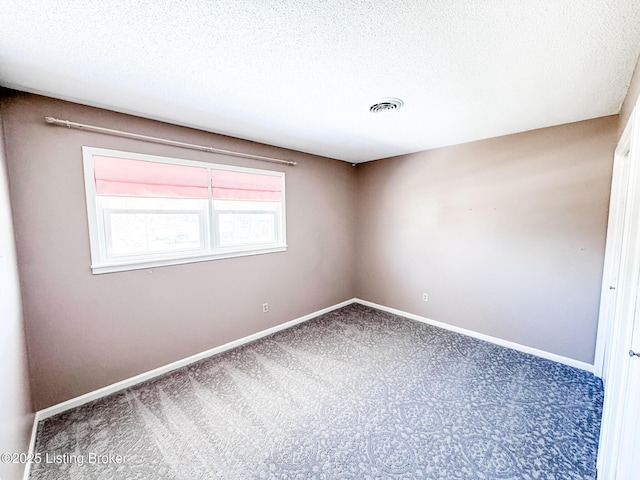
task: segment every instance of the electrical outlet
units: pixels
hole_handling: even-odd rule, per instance
[[[428,295],[427,293],[423,293],[422,295],[422,299],[424,302],[428,302]]]
[[[267,313],[269,311],[269,307],[268,303],[263,303],[262,308],[263,313]]]

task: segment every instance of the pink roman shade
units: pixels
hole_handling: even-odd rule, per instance
[[[195,167],[100,156],[93,156],[96,191],[97,195],[110,196],[125,196],[163,198],[208,198],[208,172],[206,168]]]
[[[282,177],[273,175],[257,174],[224,170],[211,170],[212,182],[212,194],[214,200],[236,200],[259,201],[270,201],[275,202],[282,201]]]

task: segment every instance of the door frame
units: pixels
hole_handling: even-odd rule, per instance
[[[629,376],[630,371],[639,367],[629,362],[640,360],[630,358],[628,354],[631,344],[634,322],[640,320],[637,309],[637,300],[640,288],[640,122],[636,105],[616,149],[616,158],[619,167],[622,158],[629,152],[628,188],[618,193],[626,196],[626,207],[623,224],[617,225],[614,220],[614,230],[608,232],[599,324],[594,369],[604,379],[604,402],[597,465],[599,478],[610,480],[625,480],[629,478],[629,466],[633,461],[633,452],[627,448],[640,442],[640,432],[635,432],[635,421],[628,422],[629,409],[628,395],[637,391],[638,383]],[[610,295],[609,282],[616,265],[612,265],[613,257],[609,242],[612,238],[611,249],[615,245],[612,241],[622,239],[618,281],[616,286],[616,295]],[[608,314],[611,301],[615,301],[615,318],[608,318]],[[610,227],[612,218],[619,203],[610,212]],[[612,197],[616,187],[615,183],[612,187]],[[619,175],[611,181],[620,181]]]
[[[608,357],[613,320],[609,318],[612,306],[618,296],[618,278],[614,283],[613,278],[620,265],[615,263],[616,254],[614,250],[624,242],[623,236],[626,216],[620,221],[619,209],[622,202],[625,201],[627,214],[629,210],[628,202],[629,198],[630,172],[627,173],[627,181],[624,182],[625,169],[630,168],[630,152],[632,131],[635,120],[635,108],[615,149],[613,168],[604,262],[596,343],[594,363],[594,374],[606,382],[606,366]],[[612,291],[611,286],[616,290]],[[626,161],[629,165],[625,165]]]

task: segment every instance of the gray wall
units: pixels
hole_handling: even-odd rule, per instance
[[[33,95],[20,94],[4,101],[6,144],[18,253],[22,282],[34,404],[37,410],[354,297],[355,169],[346,163]],[[188,264],[144,270],[97,275],[91,273],[81,151],[83,145],[286,171],[288,252]],[[44,125],[45,115],[220,148],[299,161],[298,167],[286,167]],[[270,302],[270,313],[262,314],[262,302]]]
[[[586,362],[593,363],[609,198],[613,151],[616,143],[617,116],[539,130],[358,165],[358,212],[356,293],[358,297],[450,324]],[[430,294],[428,303],[422,302],[422,292]]]
[[[27,360],[19,283],[15,252],[12,220],[7,180],[2,122],[2,111],[0,108],[0,328],[0,453],[12,453],[27,452],[33,419],[28,379]],[[23,465],[0,463],[0,478],[4,480],[16,480],[22,477]]]
[[[619,134],[622,134],[639,96],[640,96],[640,57],[636,64],[635,70],[632,77],[626,97],[621,107],[620,116],[620,123]]]

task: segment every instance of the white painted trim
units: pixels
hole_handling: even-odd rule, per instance
[[[351,304],[357,303],[455,332],[551,360],[588,371],[593,373],[593,365],[569,358],[470,330],[455,326],[403,311],[357,298],[353,298],[284,323],[242,338],[174,362],[169,364],[87,393],[36,412],[35,423],[63,412],[117,392],[206,358],[252,342],[312,319],[324,314]]]
[[[194,256],[174,257],[168,259],[160,260],[131,261],[118,263],[104,263],[96,265],[91,265],[92,274],[101,274],[144,269],[151,269],[166,266],[179,265],[207,261],[265,254],[283,252],[287,251],[287,245],[272,247],[259,250],[254,249],[245,251],[239,250],[227,253],[209,254],[199,254]]]
[[[60,403],[36,412],[34,418],[28,454],[31,459],[35,453],[35,447],[38,425],[40,421],[98,399],[183,367],[208,357],[216,355],[292,327],[332,311],[354,303],[356,299],[350,299],[284,323],[200,353],[155,369],[135,376]],[[31,460],[25,466],[23,480],[29,480]]]
[[[191,356],[113,384],[71,399],[36,412],[36,422],[45,419],[74,408],[109,395],[193,363],[208,357],[213,356],[249,343],[289,328],[334,310],[354,303],[355,299],[351,299],[284,323],[225,344]]]
[[[636,366],[630,363],[635,360],[629,357],[627,352],[638,339],[634,339],[634,323],[639,322],[638,313],[640,270],[640,188],[640,97],[635,105],[615,152],[629,151],[629,171],[628,206],[625,212],[621,267],[617,288],[616,309],[615,317],[611,319],[610,332],[605,348],[610,351],[605,363],[604,401],[598,451],[597,466],[598,475],[605,479],[613,478],[624,480],[637,477],[637,472],[630,472],[640,444],[640,434],[635,428],[637,404],[634,395],[638,394],[638,381],[632,372]]]
[[[101,148],[96,147],[82,146],[83,155],[93,155],[110,157],[123,158],[134,160],[145,161],[153,163],[165,163],[173,165],[178,165],[234,171],[249,173],[254,173],[284,177],[285,173],[281,171],[262,169],[250,167],[244,167],[225,164],[221,164],[199,160],[190,160],[179,157],[173,157],[150,154],[145,154],[134,152]]]
[[[621,204],[628,208],[630,174],[631,166],[630,152],[632,129],[635,113],[634,109],[615,150],[612,177],[605,255],[603,270],[594,365],[594,374],[606,382],[608,360],[610,353],[610,343],[613,327],[613,320],[610,316],[614,313],[619,290],[619,271],[622,264],[624,254],[622,250],[624,239],[625,215],[621,216],[626,210],[621,211]],[[615,261],[615,255],[619,256],[617,265]],[[610,286],[615,287],[614,291],[610,290]]]
[[[307,321],[334,310],[356,303],[455,332],[551,360],[593,373],[593,365],[498,338],[451,325],[414,314],[356,298],[353,298],[259,332],[191,356],[99,389],[38,411],[35,414],[29,450],[29,454],[35,454],[35,445],[38,423],[43,420],[90,402],[104,397],[188,365],[208,357],[216,355],[252,342]],[[31,466],[30,461],[25,468],[24,480],[28,480]]]
[[[35,446],[37,430],[39,419],[38,413],[36,412],[33,423],[30,441],[28,451],[28,458],[31,459],[35,451]],[[23,480],[29,480],[31,465],[32,462],[29,460],[26,462],[23,476]]]
[[[424,323],[485,341],[502,346],[550,360],[593,373],[594,369],[593,365],[587,363],[520,344],[459,327],[434,320],[428,318],[371,302],[356,298],[354,302]]]

